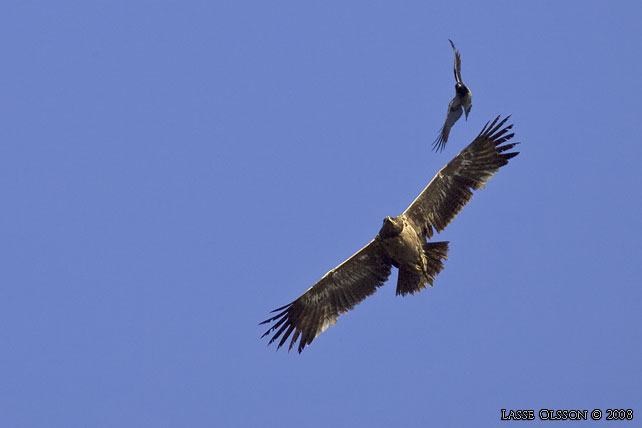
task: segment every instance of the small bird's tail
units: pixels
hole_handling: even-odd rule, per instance
[[[398,276],[396,295],[400,295],[413,294],[425,288],[426,284],[432,286],[436,275],[444,268],[443,260],[447,260],[447,254],[449,249],[447,240],[440,242],[432,242],[424,243],[423,247],[425,258],[425,271],[415,269],[405,266],[400,266]]]

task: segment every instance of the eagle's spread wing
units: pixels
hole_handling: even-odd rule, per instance
[[[449,41],[453,49],[455,57],[454,64],[454,74],[455,78],[458,83],[463,83],[461,77],[461,59],[460,54],[458,50],[455,46],[453,42],[449,38]]]
[[[386,254],[379,238],[376,238],[343,263],[330,271],[314,285],[292,303],[272,311],[279,313],[260,324],[275,322],[265,333],[263,337],[275,331],[269,342],[270,344],[282,336],[277,349],[283,345],[293,333],[289,346],[290,350],[296,341],[300,337],[298,348],[299,353],[330,325],[334,325],[339,315],[348,311],[367,297],[375,292],[378,287],[382,286],[389,276],[391,271],[392,262]]]
[[[433,149],[436,151],[443,151],[448,140],[450,130],[457,120],[461,117],[463,109],[458,96],[456,95],[449,104],[448,109],[447,116],[444,124],[437,138],[433,144]]]
[[[509,116],[500,121],[498,116],[491,124],[487,123],[474,141],[438,172],[428,185],[402,215],[411,220],[429,238],[433,236],[433,228],[439,233],[450,223],[472,196],[472,189],[480,190],[500,167],[507,164],[509,159],[516,156],[519,152],[506,152],[518,143],[502,144],[514,137],[513,133],[507,134],[513,125],[503,126]]]

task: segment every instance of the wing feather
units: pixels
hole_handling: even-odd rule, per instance
[[[443,151],[448,140],[450,130],[457,120],[461,117],[463,110],[459,97],[456,95],[450,102],[448,108],[447,116],[444,124],[437,138],[433,144],[433,150],[438,151]]]
[[[499,115],[491,124],[487,123],[477,137],[451,161],[439,171],[427,186],[403,214],[407,218],[423,231],[425,237],[431,238],[433,234],[433,229],[440,233],[448,225],[473,196],[472,190],[478,190],[483,188],[488,180],[518,152],[506,152],[519,143],[512,143],[503,145],[515,135],[508,132],[513,125],[503,126],[510,116],[500,121]]]
[[[299,353],[330,325],[334,325],[340,314],[344,314],[377,290],[387,279],[391,273],[392,262],[387,255],[379,239],[377,237],[343,263],[329,272],[302,295],[291,303],[273,311],[278,313],[260,324],[275,323],[264,333],[263,337],[272,334],[269,344],[281,337],[276,349],[284,345],[288,338],[292,335],[289,345],[290,350],[299,338],[298,352]]]
[[[458,50],[455,46],[453,42],[449,38],[449,41],[453,49],[455,58],[454,63],[454,74],[455,78],[458,83],[463,83],[461,77],[461,59],[460,54]]]

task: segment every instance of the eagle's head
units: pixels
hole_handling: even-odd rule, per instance
[[[379,236],[383,239],[391,238],[399,235],[403,229],[403,221],[400,219],[387,216],[383,221],[383,224],[379,232]]]

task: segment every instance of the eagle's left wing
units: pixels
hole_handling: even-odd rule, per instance
[[[402,215],[413,222],[422,232],[424,236],[429,238],[433,236],[433,227],[438,233],[443,230],[469,201],[472,197],[472,190],[480,190],[500,167],[507,164],[510,159],[518,154],[518,152],[507,152],[518,143],[502,144],[514,137],[513,133],[507,134],[513,125],[503,127],[509,116],[500,121],[498,116],[490,125],[487,123],[475,140],[464,149],[444,167],[438,172],[428,185]]]
[[[263,337],[275,331],[270,339],[269,345],[281,336],[277,349],[283,345],[293,333],[289,346],[290,350],[300,336],[298,348],[299,353],[330,325],[334,325],[340,314],[346,313],[368,296],[374,293],[387,279],[391,273],[392,262],[383,247],[379,238],[377,237],[347,260],[340,265],[330,271],[298,298],[289,304],[272,311],[279,313],[260,324],[275,322],[265,333]]]

